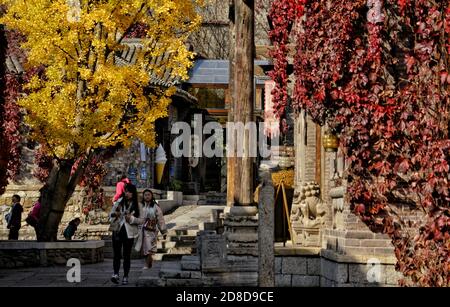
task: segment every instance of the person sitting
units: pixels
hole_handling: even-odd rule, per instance
[[[72,240],[72,238],[76,231],[81,221],[80,218],[76,218],[69,222],[69,223],[65,230],[63,235],[66,240]]]

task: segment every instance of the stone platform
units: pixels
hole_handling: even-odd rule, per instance
[[[69,258],[74,258],[79,259],[81,264],[89,264],[103,262],[104,258],[104,241],[68,241],[46,242],[42,242],[19,240],[21,241],[0,241],[0,268],[7,268],[30,267],[58,265],[66,265]]]

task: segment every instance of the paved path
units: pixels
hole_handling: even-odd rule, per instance
[[[0,269],[0,287],[89,287],[126,287],[121,284],[117,285],[113,284],[110,280],[112,273],[112,259],[105,259],[103,263],[81,265],[81,283],[71,283],[67,281],[66,275],[70,267],[61,266],[43,267],[14,269]],[[129,278],[129,283],[127,287],[135,287],[137,282],[143,271],[144,260],[132,260]],[[159,268],[161,264],[155,261],[154,270]],[[121,268],[121,276],[123,273],[123,268]]]
[[[112,259],[105,259],[103,263],[81,265],[81,283],[68,283],[66,276],[71,267],[61,266],[11,269],[0,269],[0,287],[125,287],[120,284],[118,285],[113,284],[110,280],[112,273]],[[211,210],[214,209],[224,208],[224,206],[182,206],[166,217],[166,222],[169,229],[197,229],[200,222],[205,221],[209,221]],[[164,262],[155,261],[152,269],[143,271],[144,261],[142,258],[131,262],[131,268],[129,276],[129,283],[126,287],[135,287],[141,274],[158,278],[158,273]],[[123,268],[121,268],[120,274],[123,275]],[[171,265],[171,263],[166,264],[164,265]]]

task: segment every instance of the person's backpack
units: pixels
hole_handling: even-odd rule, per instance
[[[7,223],[8,224],[9,224],[11,219],[12,213],[12,207],[11,207],[9,212],[6,214],[5,215],[5,219]]]

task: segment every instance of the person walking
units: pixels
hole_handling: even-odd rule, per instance
[[[12,196],[12,202],[13,202],[11,210],[9,219],[7,225],[7,227],[9,230],[8,240],[18,240],[19,235],[19,231],[21,227],[21,223],[23,208],[21,204],[20,203],[21,199],[19,195],[16,194]]]
[[[143,191],[142,214],[142,218],[138,220],[142,226],[139,232],[138,239],[136,243],[135,250],[142,253],[146,258],[146,262],[144,269],[152,268],[153,256],[157,251],[157,237],[159,231],[165,237],[167,230],[162,210],[154,199],[152,191],[148,189]]]
[[[34,205],[30,212],[25,220],[26,221],[28,225],[32,226],[35,230],[36,236],[37,238],[37,225],[39,220],[41,207],[41,195]]]
[[[135,238],[138,234],[138,229],[137,225],[142,211],[138,202],[137,190],[135,186],[131,184],[126,184],[122,195],[113,205],[110,215],[110,229],[112,232],[113,254],[113,268],[114,272],[110,280],[117,285],[119,282],[119,274],[121,262],[121,256],[123,250],[123,263],[124,273],[122,283],[124,285],[128,284],[128,276],[130,271],[132,246]]]
[[[126,175],[122,174],[116,185],[116,191],[112,201],[116,202],[123,194],[125,189],[125,187],[127,184],[131,184],[130,180],[128,179]]]

